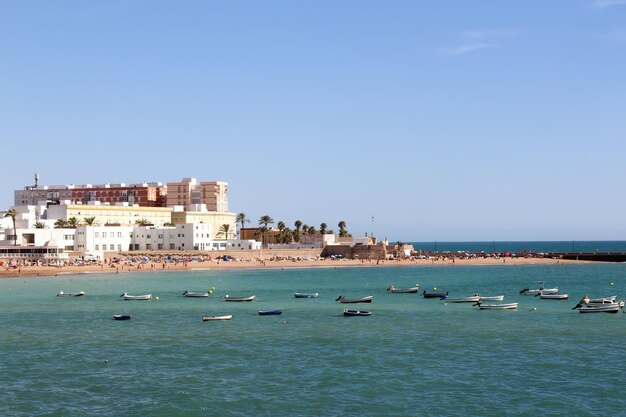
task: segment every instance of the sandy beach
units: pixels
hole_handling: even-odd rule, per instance
[[[354,267],[445,266],[449,267],[473,265],[520,265],[573,264],[587,263],[583,261],[542,258],[487,258],[453,259],[448,258],[436,260],[432,259],[371,261],[346,259],[337,260],[325,259],[291,260],[286,259],[276,260],[259,260],[223,261],[215,260],[159,263],[153,262],[147,262],[135,265],[116,264],[106,265],[88,265],[80,266],[76,265],[59,267],[47,266],[23,266],[19,268],[0,268],[0,277],[35,276],[53,276],[71,274],[75,275],[84,274],[104,273],[108,274],[115,273],[122,274],[142,272],[151,272],[167,270],[229,270],[283,268],[327,268]]]

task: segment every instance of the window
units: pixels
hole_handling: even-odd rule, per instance
[[[110,249],[111,251],[115,250],[114,244],[110,244]]]
[[[161,235],[160,233],[158,236],[159,239],[162,239],[163,237],[162,233]]]
[[[147,239],[150,239],[151,237],[151,235],[146,235]]]
[[[98,251],[99,250],[99,246],[97,243],[95,246],[95,250]]]
[[[121,238],[122,236],[122,232],[118,232],[117,235],[118,238]]]
[[[122,250],[122,245],[120,244],[117,245],[117,250],[120,251]]]
[[[146,244],[146,248],[147,250],[151,250],[151,244]]]

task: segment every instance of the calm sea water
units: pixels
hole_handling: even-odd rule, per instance
[[[626,299],[626,264],[553,265],[543,266],[459,266],[261,270],[220,272],[206,271],[0,279],[0,416],[380,416],[623,415],[626,411],[626,314],[580,314],[569,309],[585,294],[595,297],[617,294]],[[418,281],[422,288],[448,290],[452,296],[506,293],[506,301],[520,301],[519,311],[480,311],[470,305],[454,305],[409,294],[390,294],[384,290],[391,284],[410,287]],[[548,301],[519,295],[518,290],[539,280],[570,294],[570,301]],[[351,296],[374,295],[374,303],[352,305],[373,311],[372,317],[342,317],[343,306],[333,300],[340,294]],[[217,290],[211,299],[182,298],[183,290],[201,291],[214,286]],[[122,301],[119,295],[126,291],[132,294],[153,293],[160,301]],[[224,303],[220,297],[253,294],[259,299],[251,303]],[[234,314],[231,322],[201,322],[202,315]],[[293,291],[320,291],[319,299],[294,299]],[[284,316],[259,317],[256,310],[285,308]],[[88,292],[81,298],[54,297],[59,290]],[[112,314],[131,313],[131,321],[113,321]]]
[[[495,252],[510,252],[515,253],[523,251],[537,253],[541,252],[545,253],[564,252],[626,252],[626,241],[514,241],[510,242],[500,241],[478,242],[434,242],[408,242],[414,245],[415,250],[434,251],[448,251],[452,252],[463,251],[467,251],[475,253],[482,251],[490,253]]]

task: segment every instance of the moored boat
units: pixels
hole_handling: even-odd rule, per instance
[[[255,299],[255,295],[253,295],[245,297],[232,297],[228,295],[224,296],[224,301],[239,302],[249,302],[254,300]]]
[[[479,296],[479,301],[483,302],[484,301],[503,301],[504,297],[504,295],[498,295],[494,296]]]
[[[541,299],[556,300],[567,300],[568,298],[568,294],[550,294],[552,293],[545,294],[542,290],[542,292],[536,295],[535,296],[535,297],[539,296]]]
[[[454,298],[441,298],[444,299],[446,303],[459,303],[474,302],[474,303],[479,301],[480,297],[479,295],[475,295],[473,296]]]
[[[208,298],[210,294],[213,291],[201,292],[191,292],[187,290],[185,290],[185,291],[182,295],[186,297],[195,298]]]
[[[64,296],[75,297],[84,296],[86,292],[82,291],[73,293],[65,293],[62,291],[61,291],[56,295],[59,296]]]
[[[202,318],[204,322],[205,321],[214,321],[227,320],[231,320],[233,316],[231,315],[223,315],[219,316],[205,316]]]
[[[421,296],[425,298],[436,298],[443,299],[447,298],[448,294],[448,292],[442,293],[443,292],[438,292],[428,293],[424,290]]]
[[[341,295],[335,300],[344,303],[371,303],[373,300],[373,295],[363,297],[359,298],[350,299],[346,298],[342,295]]]
[[[360,310],[351,310],[345,309],[343,312],[344,316],[370,316],[371,314],[371,312],[370,311]]]
[[[388,291],[392,293],[417,293],[419,289],[419,285],[417,283],[415,287],[401,288],[396,288],[394,285],[390,285],[387,290]]]
[[[317,292],[313,293],[294,293],[294,297],[297,298],[317,298],[319,297],[319,293]]]
[[[508,310],[517,309],[518,305],[518,303],[517,302],[513,303],[495,304],[485,304],[481,302],[479,302],[474,305],[479,307],[479,309],[484,310]]]
[[[129,315],[113,315],[113,318],[116,320],[130,320],[131,318],[131,316]]]
[[[621,307],[623,309],[623,304],[614,302],[613,303],[601,304],[584,304],[577,308],[580,313],[617,313]]]
[[[258,311],[258,314],[262,316],[269,315],[280,315],[285,311],[283,310],[279,309],[277,310],[270,310]]]
[[[540,287],[536,289],[530,289],[527,287],[521,290],[520,293],[522,295],[532,295],[534,296],[539,294],[542,293],[546,295],[558,293],[559,289],[557,288],[544,288],[544,281],[538,281],[536,282],[540,284]]]
[[[138,295],[130,295],[126,293],[125,293],[120,296],[121,298],[122,296],[124,300],[151,300],[152,298],[152,294]]]

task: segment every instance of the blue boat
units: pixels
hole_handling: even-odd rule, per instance
[[[436,298],[443,299],[447,298],[448,294],[448,292],[443,293],[439,292],[428,293],[425,291],[422,292],[424,293],[420,294],[425,298]]]
[[[280,315],[285,311],[283,310],[268,310],[264,311],[259,311],[258,314],[263,316],[266,315]]]

